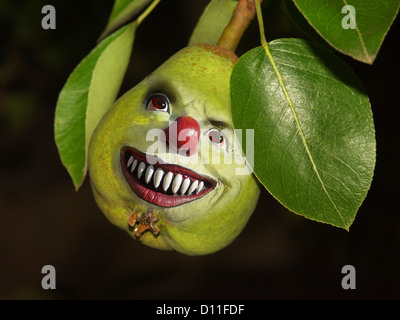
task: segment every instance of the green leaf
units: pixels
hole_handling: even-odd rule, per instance
[[[249,158],[249,152],[254,152],[254,174],[271,194],[291,211],[310,219],[348,229],[354,220],[357,211],[365,198],[371,184],[375,162],[375,135],[371,109],[368,97],[354,73],[347,65],[331,53],[321,47],[300,39],[279,39],[269,43],[269,48],[259,47],[253,49],[241,57],[235,66],[231,78],[231,93],[232,115],[235,129],[254,129],[254,149],[243,144],[242,148]]]
[[[131,54],[136,27],[135,21],[112,34],[96,46],[80,63],[70,75],[59,95],[56,108],[55,121],[55,139],[62,162],[67,169],[77,190],[83,182],[87,171],[87,150],[91,135],[97,124],[114,102],[120,88]]]
[[[106,37],[113,32],[125,24],[131,21],[143,11],[153,0],[115,0],[113,8],[106,27],[100,37],[100,41]]]
[[[317,32],[308,22],[295,5],[292,0],[285,0],[285,5],[286,11],[288,15],[294,24],[311,40],[327,49],[332,51],[334,50]]]
[[[344,0],[340,1],[324,0],[292,0],[307,20],[325,40],[337,50],[356,59],[365,63],[372,64],[376,57],[386,35],[399,10],[400,0],[358,0],[348,1]],[[342,25],[342,19],[345,25],[351,22],[355,22],[355,28],[344,29]],[[345,9],[344,13],[342,13],[342,8],[349,4],[355,8],[354,16],[351,11]]]
[[[193,45],[201,43],[204,43],[212,45],[216,45],[221,35],[225,28],[228,24],[237,5],[238,0],[212,0],[205,9],[198,22],[191,36],[188,44]]]

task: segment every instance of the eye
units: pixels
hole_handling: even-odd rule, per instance
[[[169,101],[167,97],[165,95],[156,93],[158,94],[151,94],[147,100],[146,107],[147,110],[152,111],[158,111],[169,112]]]
[[[219,130],[215,129],[211,129],[208,133],[208,139],[209,137],[210,142],[218,147],[224,147],[225,143],[225,139],[224,136]]]

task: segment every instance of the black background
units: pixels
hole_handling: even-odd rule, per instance
[[[53,136],[53,121],[57,97],[69,74],[84,56],[94,47],[111,11],[113,1],[0,1],[0,299],[389,299],[400,299],[400,270],[399,149],[399,61],[398,46],[400,22],[396,21],[390,30],[373,67],[339,54],[356,72],[369,94],[376,126],[377,150],[377,164],[372,186],[349,232],[331,226],[310,221],[287,211],[264,190],[261,195],[258,206],[244,231],[231,245],[217,253],[208,256],[190,257],[174,252],[165,252],[143,246],[109,223],[95,204],[88,179],[77,193],[66,171],[60,162]],[[121,93],[133,86],[175,52],[185,46],[197,20],[208,1],[164,0],[141,26],[136,37],[132,59]],[[286,16],[281,1],[273,1],[264,14],[267,39],[272,40],[279,37],[303,37]],[[57,13],[56,30],[42,30],[41,25],[41,7],[46,4],[54,5]],[[240,55],[259,44],[258,28],[253,22],[236,52]],[[56,268],[57,290],[46,290],[41,287],[42,267],[49,264]],[[349,264],[356,268],[356,290],[343,290],[341,268]]]

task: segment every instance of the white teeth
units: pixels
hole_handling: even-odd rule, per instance
[[[150,181],[153,175],[154,171],[154,168],[151,164],[147,169],[145,175],[145,182],[148,184]]]
[[[144,170],[146,166],[144,162],[141,162],[139,165],[137,175],[139,179],[140,179]]]
[[[137,165],[137,160],[135,159],[133,163],[131,168],[131,172],[133,172]]]
[[[131,156],[128,161],[127,163],[127,167],[129,167],[132,163],[134,161],[134,157],[132,156]]]
[[[174,179],[172,183],[172,191],[175,195],[179,189],[181,185],[182,181],[182,176],[181,174],[177,174]]]
[[[196,194],[197,194],[203,189],[204,183],[205,182],[201,181],[198,186],[196,190]]]
[[[184,195],[187,190],[189,187],[190,183],[190,179],[189,178],[185,178],[187,179],[183,180],[180,191],[181,195]]]
[[[199,183],[196,179],[191,185],[188,192],[188,195],[192,194],[197,187]]]
[[[173,177],[173,173],[172,172],[168,172],[165,176],[163,182],[163,189],[165,193],[168,189],[171,183]]]
[[[131,167],[130,170],[132,172],[137,168],[137,176],[139,180],[145,173],[145,181],[148,185],[153,180],[154,187],[157,188],[161,185],[165,193],[171,187],[172,193],[176,194],[179,192],[180,195],[190,195],[194,193],[198,194],[203,190],[204,186],[204,182],[196,180],[193,181],[189,178],[182,179],[184,177],[180,174],[175,175],[171,172],[166,173],[160,168],[155,169],[153,165],[148,165],[144,162],[142,162],[138,165],[139,161],[133,157],[135,156],[130,156],[127,162],[127,168]]]
[[[164,175],[164,171],[162,169],[158,168],[154,174],[153,179],[154,187],[157,188],[159,187],[157,186],[159,186],[162,179]]]

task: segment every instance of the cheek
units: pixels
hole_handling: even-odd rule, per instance
[[[136,100],[134,101],[121,101],[113,107],[106,119],[107,122],[112,122],[112,125],[115,130],[126,130],[129,134],[134,129],[139,128],[139,130],[135,130],[136,135],[142,135],[146,136],[147,131],[154,128],[162,129],[168,122],[169,118],[169,114],[165,112],[155,112],[146,110],[140,100]]]
[[[242,187],[243,185],[240,179],[239,179],[234,175],[230,176],[223,173],[228,172],[233,169],[227,170],[227,165],[220,165],[218,166],[214,166],[213,170],[215,170],[214,176],[218,181],[218,185],[213,192],[209,194],[205,204],[209,209],[210,207],[214,210],[218,211],[221,209],[232,206],[232,204],[236,202],[242,191]]]
[[[220,170],[223,165],[232,163],[232,159],[231,155],[225,152],[221,149],[213,145],[208,138],[209,137],[201,134],[200,140],[199,151],[201,158],[202,163],[206,165],[210,165],[211,167],[215,167],[216,170]]]
[[[156,114],[145,110],[141,110],[136,113],[129,113],[129,116],[121,117],[115,121],[115,140],[116,144],[120,144],[132,146],[138,148],[143,152],[146,152],[146,149],[153,144],[162,142],[163,129],[168,123],[168,118],[161,114]]]

